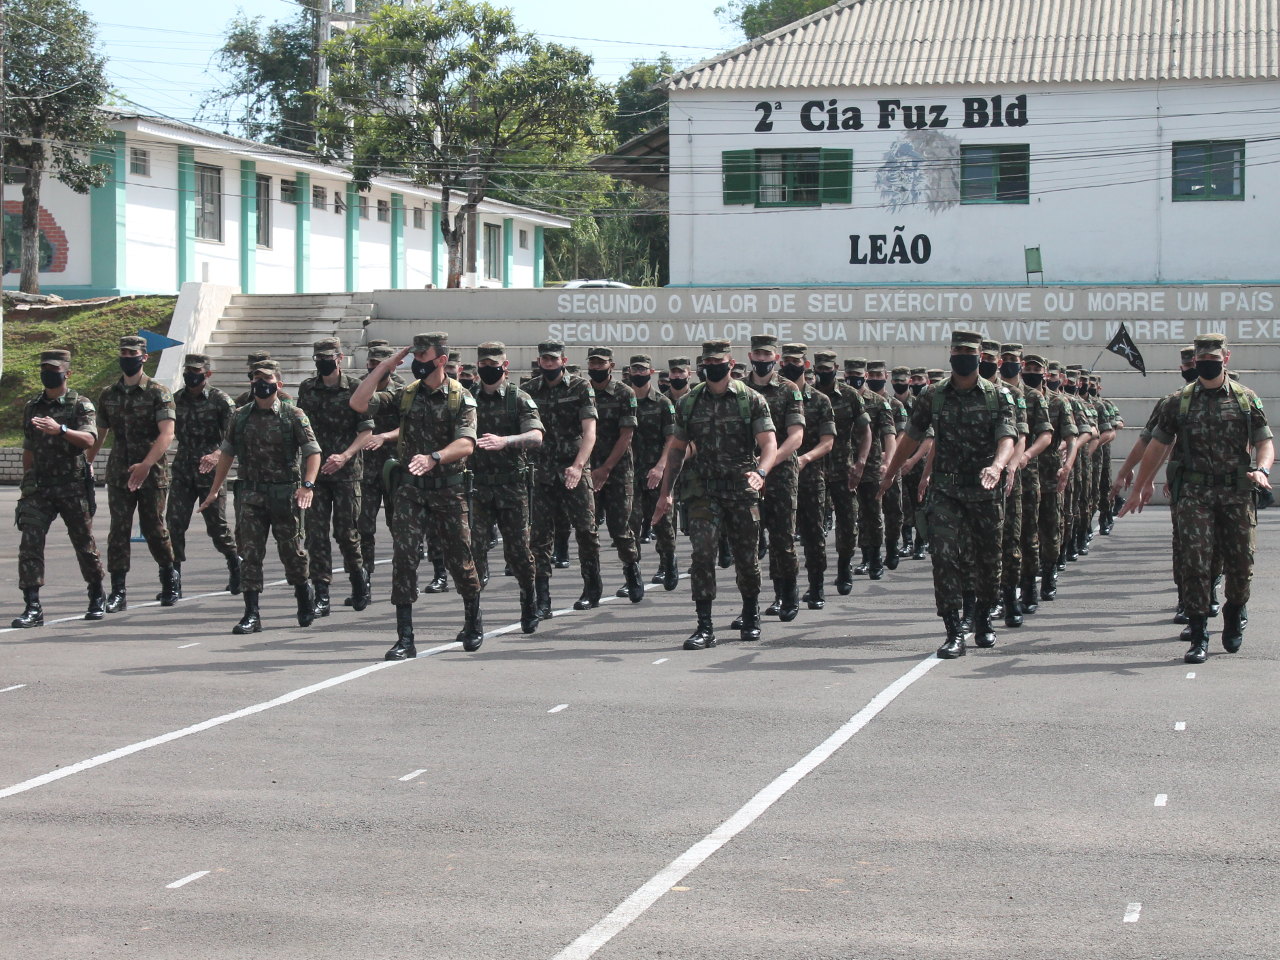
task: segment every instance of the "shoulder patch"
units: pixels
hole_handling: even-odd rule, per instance
[[[1024,397],[1017,397],[1017,406],[1022,409],[1026,409],[1026,403]]]

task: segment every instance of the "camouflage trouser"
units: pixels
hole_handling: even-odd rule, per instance
[[[107,484],[110,519],[107,570],[113,573],[127,573],[130,568],[130,542],[135,508],[138,515],[141,532],[156,563],[162,567],[174,564],[172,544],[165,522],[165,511],[168,488],[148,484],[135,491],[130,491],[125,484]]]
[[[960,499],[931,486],[924,506],[932,563],[936,607],[939,616],[962,608],[966,585],[972,581],[978,605],[991,609],[999,596],[1000,554],[1003,519],[1003,502],[1001,498],[977,500]]]
[[[1060,552],[1074,534],[1080,487],[1077,468],[1073,467],[1069,472],[1066,485],[1061,496],[1061,510],[1059,528]]]
[[[367,565],[374,564],[375,557],[376,538],[380,511],[384,513],[386,526],[390,529],[392,503],[382,484],[379,464],[377,474],[373,474],[367,462],[361,493],[361,506],[357,525],[360,536],[362,561]]]
[[[309,555],[310,576],[312,580],[328,583],[332,580],[332,568],[330,530],[339,547],[348,574],[362,568],[363,564],[358,523],[361,511],[361,484],[355,480],[339,481],[326,481],[322,479],[315,484],[313,500],[308,515],[307,532],[307,548]]]
[[[761,586],[760,566],[756,548],[760,523],[760,512],[757,499],[727,499],[709,495],[685,501],[689,516],[689,536],[691,548],[690,573],[692,596],[695,602],[702,600],[713,600],[717,597],[716,570],[721,531],[726,532],[730,540],[735,567],[737,587],[742,596],[749,599],[758,597]]]
[[[877,554],[883,550],[885,535],[885,525],[882,505],[878,497],[879,480],[868,480],[859,483],[856,493],[858,502],[858,518],[859,546],[865,552]]]
[[[213,473],[201,474],[192,469],[188,471],[175,467],[169,491],[166,518],[175,561],[182,564],[186,559],[186,532],[191,522],[194,509],[208,494],[212,483]],[[236,556],[235,540],[227,522],[228,497],[225,484],[212,504],[201,514],[208,536],[219,553],[226,557]]]
[[[798,576],[798,564],[794,544],[798,492],[796,463],[792,460],[787,463],[775,466],[767,478],[759,512],[762,526],[768,531],[769,543],[769,576],[772,581],[790,581]],[[732,542],[736,558],[739,538],[733,537]]]
[[[800,474],[796,523],[804,554],[806,571],[811,578],[821,578],[827,567],[825,532],[824,528],[826,495],[826,478],[820,463],[810,465]]]
[[[263,570],[268,532],[272,533],[289,584],[296,586],[307,582],[308,558],[303,544],[304,512],[298,507],[294,498],[295,484],[264,484],[251,489],[242,481],[237,490],[237,500],[240,504],[240,519],[238,529],[238,548],[241,559],[242,588],[249,592],[261,592],[263,588]]]
[[[1001,586],[1006,589],[1018,587],[1020,580],[1022,557],[1022,529],[1023,525],[1022,506],[1022,471],[1018,471],[1012,492],[1005,498],[1001,545]]]
[[[836,553],[839,558],[852,557],[855,550],[858,512],[856,494],[848,488],[847,472],[838,470],[833,473],[829,470],[825,486],[831,499],[835,517],[834,530],[834,538]]]
[[[903,489],[903,523],[918,529],[922,523],[923,517],[917,519],[919,484],[923,476],[923,458],[911,471],[903,475],[902,485]]]
[[[638,562],[637,538],[631,528],[634,478],[633,471],[625,458],[612,473],[601,490],[594,494],[597,514],[603,510],[605,524],[621,562],[626,563]],[[589,484],[589,477],[582,482]]]
[[[1234,605],[1245,605],[1250,598],[1257,522],[1256,509],[1252,493],[1226,487],[1212,487],[1184,483],[1173,509],[1175,526],[1181,540],[1180,562],[1182,599],[1187,615],[1193,617],[1209,617],[1212,588],[1218,561],[1225,579],[1224,601]]]
[[[1113,466],[1111,458],[1111,445],[1109,443],[1103,447],[1099,485],[1099,510],[1101,517],[1108,522],[1114,517],[1114,499],[1110,493],[1110,489],[1113,482]]]
[[[1040,475],[1039,534],[1042,564],[1037,574],[1057,562],[1062,546],[1064,503],[1065,494],[1057,491],[1057,476],[1061,466],[1061,455],[1046,450],[1036,459]]]
[[[1033,461],[1021,475],[1021,508],[1022,512],[1021,531],[1021,563],[1019,583],[1034,579],[1039,576],[1041,567],[1040,546],[1040,519],[1041,483],[1037,463]]]
[[[1081,529],[1088,514],[1088,505],[1091,494],[1091,455],[1083,451],[1077,459],[1075,468],[1077,485],[1074,501],[1075,506],[1074,517],[1077,532]]]
[[[472,552],[478,576],[483,580],[488,574],[488,561],[490,530],[495,522],[500,530],[505,561],[510,565],[520,589],[528,591],[534,588],[534,566],[530,543],[530,513],[527,482],[523,477],[511,482],[491,485],[476,483],[471,500],[471,534]]]
[[[594,582],[599,576],[599,543],[595,521],[594,497],[586,471],[578,486],[571,490],[565,488],[558,471],[553,481],[536,483],[533,505],[532,550],[536,567],[536,576],[540,579],[550,579],[557,516],[563,514],[576,533],[579,563],[584,582]]]
[[[92,520],[83,484],[77,483],[46,489],[38,489],[22,498],[17,504],[16,519],[21,532],[19,551],[19,587],[24,589],[44,586],[45,563],[44,556],[47,533],[52,520],[58,516],[62,517],[77,558],[82,578],[87,583],[103,580],[104,571],[92,531]]]
[[[650,490],[647,485],[647,473],[638,474],[633,488],[632,509],[630,520],[630,529],[638,548],[640,535],[646,522],[650,520],[656,507],[661,489],[661,484]],[[674,509],[667,511],[663,518],[653,529],[656,539],[656,552],[660,559],[672,557],[676,549]]]
[[[898,478],[884,495],[882,499],[882,510],[884,533],[884,538],[888,549],[896,549],[900,538],[904,515],[904,494],[902,480]]]
[[[407,478],[395,490],[392,509],[392,527],[393,553],[391,602],[396,605],[413,604],[418,598],[418,569],[423,538],[428,534],[440,545],[444,561],[462,598],[478,596],[481,588],[473,560],[467,498],[461,485],[426,490]]]

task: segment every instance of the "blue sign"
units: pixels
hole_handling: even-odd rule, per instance
[[[139,330],[137,334],[146,341],[147,349],[147,353],[154,353],[169,347],[183,345],[183,341],[178,341],[150,331],[144,330]]]

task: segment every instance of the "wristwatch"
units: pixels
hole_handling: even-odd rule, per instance
[[[429,454],[430,458],[436,462],[437,464],[441,463],[442,459],[440,454],[438,451],[434,451]]]
[[[63,436],[68,432],[68,428],[65,423],[60,425],[60,432]]]
[[[1261,467],[1255,467],[1254,471],[1261,473],[1265,476],[1270,477],[1270,469]],[[64,429],[65,432],[65,426]]]
[[[301,483],[301,487],[309,490],[314,489],[315,485],[314,481],[304,480]]]
[[[766,471],[762,469],[757,467],[755,471],[762,479],[766,479],[767,477]]]

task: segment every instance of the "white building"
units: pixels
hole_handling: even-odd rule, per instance
[[[1025,284],[1038,247],[1049,283],[1119,284],[1275,282],[1280,273],[1280,7],[1273,0],[844,0],[808,18],[678,74],[669,83],[670,270],[672,285]],[[611,159],[632,161],[661,178],[652,135]]]
[[[128,293],[171,293],[192,279],[238,287],[245,293],[297,293],[436,287],[446,284],[447,254],[439,226],[440,191],[392,178],[376,178],[367,192],[357,192],[347,170],[321,163],[308,156],[158,118],[112,112],[113,145],[96,152],[110,167],[106,185],[81,196],[47,175],[41,195],[41,291],[72,298]],[[544,230],[570,226],[564,217],[502,202],[486,201],[479,208],[474,286],[527,288],[542,286]],[[20,188],[11,184],[5,192],[4,211],[8,228],[16,228],[21,209]],[[17,287],[15,264],[6,282]]]

